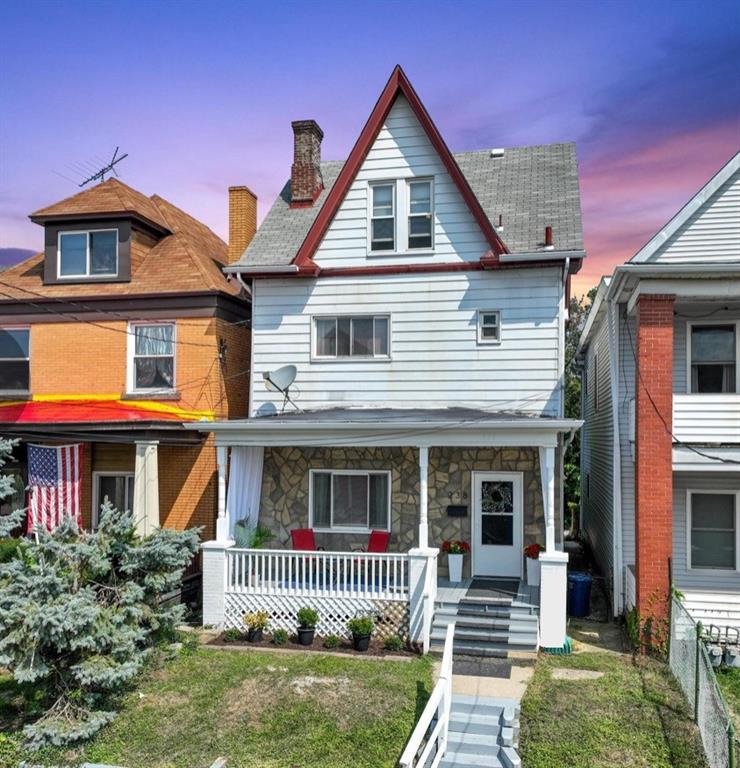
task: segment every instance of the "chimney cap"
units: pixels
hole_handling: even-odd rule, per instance
[[[305,120],[298,120],[292,121],[291,125],[294,132],[294,134],[311,132],[316,134],[321,141],[324,136],[323,131],[315,120],[311,119],[307,119]]]

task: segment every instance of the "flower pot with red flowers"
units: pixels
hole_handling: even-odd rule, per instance
[[[451,583],[458,583],[462,581],[463,557],[470,552],[470,546],[468,542],[460,540],[445,540],[442,545],[442,551],[446,553],[448,558],[449,579]]]
[[[539,557],[540,553],[545,551],[545,547],[538,543],[534,543],[527,545],[524,549],[524,553],[526,560],[527,582],[528,586],[540,586],[540,564]]]

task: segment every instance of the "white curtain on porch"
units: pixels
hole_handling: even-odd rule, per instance
[[[229,478],[227,497],[227,516],[229,520],[229,535],[233,540],[235,531],[235,526],[238,521],[245,520],[250,530],[256,527],[258,520],[261,492],[262,474],[264,458],[264,447],[246,447],[236,446],[231,448]]]

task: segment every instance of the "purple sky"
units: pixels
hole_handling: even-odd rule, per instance
[[[158,192],[226,236],[228,184],[246,183],[258,194],[262,217],[289,173],[292,148],[291,119],[316,118],[325,131],[324,158],[345,158],[395,63],[401,63],[453,151],[569,140],[578,144],[588,258],[575,287],[582,291],[634,253],[740,146],[740,4],[736,2],[549,2],[251,3],[37,2],[26,0],[0,7],[0,264],[20,258],[17,249],[41,249],[41,229],[27,220],[28,212],[76,192],[76,185],[57,174],[80,180],[79,165],[96,164],[118,145],[130,156],[120,166],[121,179],[148,194]]]

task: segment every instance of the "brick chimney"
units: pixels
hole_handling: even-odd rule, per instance
[[[318,124],[313,120],[292,121],[292,126],[294,134],[294,159],[291,171],[291,207],[311,206],[324,187],[320,168],[321,156],[321,143],[324,134]]]
[[[228,252],[228,263],[231,264],[237,261],[251,241],[256,231],[257,225],[257,198],[247,186],[230,186],[229,191],[229,229]]]

